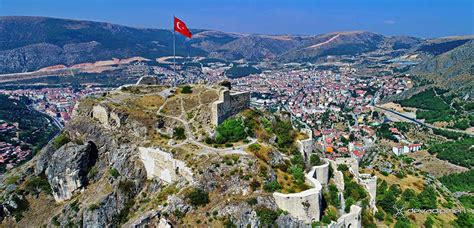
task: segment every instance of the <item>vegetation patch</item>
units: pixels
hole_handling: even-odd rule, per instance
[[[204,190],[200,188],[195,188],[189,193],[188,193],[186,197],[189,201],[191,205],[196,206],[203,206],[209,203],[209,193]]]
[[[467,138],[463,140],[444,142],[446,143],[437,144],[429,148],[428,151],[431,154],[436,154],[436,157],[440,159],[449,161],[451,163],[469,168],[474,167],[474,138]]]
[[[259,217],[262,226],[265,227],[271,227],[282,212],[283,211],[275,211],[271,209],[263,207],[261,207],[256,209],[257,216]]]
[[[229,118],[219,125],[216,130],[217,132],[215,139],[215,143],[220,144],[224,144],[230,142],[237,142],[237,141],[245,139],[247,136],[243,122],[240,118]]]
[[[453,192],[461,191],[468,192],[474,192],[474,169],[461,173],[456,173],[441,177],[439,180],[449,189]]]
[[[53,142],[53,145],[56,150],[60,148],[62,146],[68,143],[69,142],[70,142],[69,136],[64,132],[63,132],[55,138]]]

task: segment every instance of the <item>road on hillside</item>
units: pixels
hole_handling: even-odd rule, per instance
[[[472,136],[474,136],[474,133],[472,133],[460,130],[444,128],[437,127],[430,124],[425,123],[418,120],[414,118],[412,118],[396,111],[379,106],[373,106],[377,109],[379,109],[383,111],[389,112],[398,116],[401,117],[409,122],[411,122],[419,125],[428,127],[429,128],[443,130],[449,131],[466,134]]]

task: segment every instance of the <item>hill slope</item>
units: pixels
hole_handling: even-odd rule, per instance
[[[439,86],[451,89],[460,90],[472,90],[474,81],[473,68],[474,70],[474,41],[471,40],[453,49],[438,55],[421,63],[410,71],[414,74],[433,81]]]
[[[53,65],[71,65],[79,63],[118,58],[127,58],[137,56],[153,58],[172,54],[172,35],[170,31],[157,29],[140,29],[106,23],[38,17],[0,17],[0,73],[19,72],[30,71]],[[187,45],[183,45],[184,39],[178,36],[177,45],[177,53],[189,52],[195,55],[203,52],[201,50]]]
[[[128,58],[138,56],[152,59],[163,56],[168,56],[172,54],[172,34],[170,30],[158,29],[141,29],[107,23],[40,17],[28,17],[0,17],[0,73],[8,73],[32,71],[49,66],[62,64],[68,66],[79,63],[90,62],[115,58]],[[177,55],[206,56],[232,60],[244,59],[251,61],[259,61],[276,59],[282,61],[304,61],[313,60],[330,55],[348,55],[364,53],[376,50],[383,44],[388,43],[389,49],[408,49],[418,44],[420,40],[415,38],[399,37],[386,37],[379,34],[367,32],[342,32],[311,36],[281,35],[249,35],[206,30],[191,30],[194,34],[193,39],[187,40],[180,36],[176,36],[177,40],[176,50]]]

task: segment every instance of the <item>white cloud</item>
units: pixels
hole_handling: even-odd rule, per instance
[[[397,24],[396,23],[396,21],[394,20],[386,20],[385,19],[384,24],[391,25]]]

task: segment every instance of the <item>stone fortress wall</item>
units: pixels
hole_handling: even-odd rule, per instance
[[[334,170],[334,180],[339,192],[344,192],[344,180],[343,173],[337,170],[337,166],[341,164],[345,164],[349,167],[349,171],[353,174],[357,183],[362,185],[369,193],[370,199],[370,206],[376,211],[375,203],[376,191],[376,184],[377,178],[373,177],[369,174],[359,174],[358,165],[358,161],[353,158],[336,158],[336,160],[323,159],[324,164],[312,167],[310,171],[305,176],[306,183],[313,188],[297,193],[286,194],[275,192],[273,196],[278,207],[293,216],[307,223],[320,220],[322,212],[322,187],[327,185],[329,181],[329,165]],[[362,208],[356,205],[352,205],[349,213],[342,215],[337,221],[333,221],[328,227],[332,228],[341,227],[361,227],[361,214]],[[339,197],[344,197],[341,193]]]
[[[344,181],[342,172],[337,170],[337,166],[341,164],[346,164],[349,168],[349,170],[354,176],[355,181],[363,187],[365,188],[369,195],[369,205],[373,210],[374,214],[378,210],[376,206],[376,197],[377,177],[370,174],[359,174],[359,166],[358,161],[354,158],[337,158],[336,161],[330,161],[332,168],[334,172],[334,180],[337,187],[339,191],[344,191]]]
[[[305,160],[309,160],[311,153],[312,153],[314,148],[313,147],[314,141],[313,143],[312,131],[309,129],[305,128],[301,130],[304,133],[308,136],[308,139],[300,140],[298,140],[296,141],[298,149],[304,158]]]
[[[329,179],[329,162],[325,160],[323,160],[324,164],[317,166],[313,166],[310,171],[309,174],[313,177],[320,182],[321,185],[326,186],[328,185]]]
[[[101,105],[94,105],[92,109],[92,117],[101,123],[102,126],[107,129],[112,129],[119,128],[121,125],[121,120],[118,114],[114,112],[107,110],[108,109]]]
[[[366,189],[369,194],[370,198],[369,202],[369,206],[373,209],[374,213],[378,210],[376,206],[376,196],[377,180],[377,176],[373,176],[370,174],[360,174],[358,179],[357,179],[359,184],[360,184]]]
[[[138,147],[139,155],[145,167],[148,179],[158,178],[168,183],[171,183],[180,179],[183,179],[190,182],[193,182],[193,175],[192,171],[183,161],[179,160],[173,158],[172,154],[164,151],[158,148],[154,148]]]
[[[314,179],[310,172],[305,177],[306,183],[313,188],[297,193],[284,194],[277,192],[272,193],[276,203],[279,208],[290,213],[294,217],[307,223],[311,223],[313,221],[320,221],[322,198],[322,186],[318,180]]]
[[[336,220],[338,221],[333,221],[326,227],[331,228],[343,228],[341,227],[348,228],[360,228],[362,227],[361,216],[362,208],[356,205],[351,205],[349,213],[343,215]]]
[[[250,92],[239,92],[229,91],[228,89],[224,89],[220,91],[219,100],[214,102],[211,107],[212,111],[212,117],[211,122],[215,127],[221,123],[226,119],[240,112],[241,111],[250,107]]]

